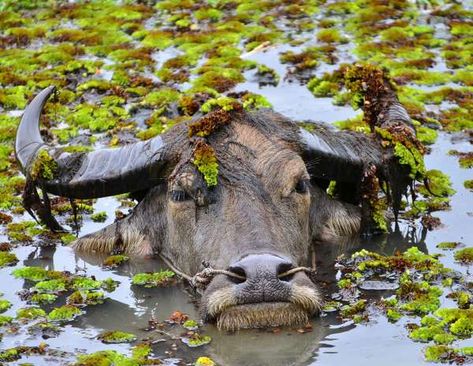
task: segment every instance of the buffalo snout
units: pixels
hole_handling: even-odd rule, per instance
[[[202,316],[209,321],[215,321],[220,329],[235,330],[247,328],[260,328],[297,325],[304,324],[321,309],[321,297],[316,286],[303,271],[293,271],[298,266],[286,257],[267,253],[262,254],[249,254],[233,262],[227,269],[228,273],[219,275],[214,278],[205,292],[202,301]]]

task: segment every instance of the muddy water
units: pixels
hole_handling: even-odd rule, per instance
[[[191,351],[178,341],[178,351],[165,361],[170,364],[177,362],[176,357],[188,359],[204,354],[209,355],[221,365],[363,365],[379,363],[386,365],[415,365],[424,363],[422,353],[423,345],[409,340],[404,325],[410,320],[405,318],[396,324],[388,323],[384,316],[373,316],[367,324],[355,325],[351,322],[341,323],[334,314],[330,314],[312,321],[313,331],[304,334],[288,329],[275,333],[264,331],[244,331],[234,334],[220,333],[211,325],[205,327],[205,332],[214,338],[209,347]],[[139,338],[166,339],[162,334],[144,331],[149,319],[165,319],[175,310],[186,312],[194,319],[198,318],[197,310],[185,288],[181,286],[162,289],[141,289],[130,285],[130,278],[134,273],[159,270],[165,266],[159,261],[148,259],[134,260],[114,271],[105,271],[100,267],[101,257],[79,257],[68,247],[48,248],[21,247],[14,250],[20,260],[18,266],[32,265],[93,275],[100,279],[111,277],[121,283],[103,305],[87,307],[87,313],[65,327],[59,337],[47,339],[49,346],[66,352],[66,360],[70,360],[78,353],[88,353],[104,349],[115,349],[126,354],[129,345],[103,345],[94,338],[102,331],[118,329],[135,333]],[[415,244],[431,253],[439,251],[434,246],[441,241],[460,241],[468,245],[473,244],[473,195],[462,186],[464,180],[473,178],[470,170],[460,169],[456,158],[446,153],[453,148],[463,151],[472,151],[471,144],[454,136],[441,133],[426,162],[428,168],[440,168],[451,177],[456,192],[451,201],[451,210],[434,214],[442,219],[443,227],[431,232],[423,232],[420,225],[401,223],[400,232],[380,237],[335,245],[321,245],[316,252],[321,280],[334,283],[337,275],[332,268],[335,257],[343,253],[349,254],[364,247],[387,255]],[[257,90],[272,101],[276,109],[294,118],[305,119],[317,112],[313,99],[305,98],[306,91],[296,84],[289,84],[266,93],[264,88]],[[8,274],[16,267],[0,269],[0,292],[17,307],[22,305],[16,292],[24,286],[23,281],[15,279]],[[17,335],[5,335],[1,346],[7,348],[22,345],[38,345],[38,338],[21,329]],[[330,121],[330,107],[338,119],[352,116],[354,112],[341,109],[337,112],[328,102],[324,113],[323,101],[319,101],[321,109],[315,116]],[[96,207],[97,211],[107,211],[110,218],[119,204],[113,197],[97,200]],[[65,360],[48,360],[24,356],[21,362],[31,362],[36,365],[65,363]],[[442,262],[446,265],[466,273],[466,268],[454,264],[452,252],[443,252]],[[94,231],[107,224],[87,222],[82,229],[81,235]],[[155,347],[156,354],[162,356],[170,344],[158,342]],[[300,103],[296,106],[275,102],[284,99],[283,93],[288,93],[286,100],[294,100]],[[14,310],[9,310],[4,315],[14,315]],[[450,300],[443,298],[444,306],[449,304]],[[305,102],[309,108],[304,109]]]
[[[164,363],[176,365],[181,357],[189,361],[200,355],[209,355],[220,365],[334,365],[349,364],[349,366],[379,364],[387,366],[427,364],[423,361],[422,344],[409,341],[405,324],[410,321],[407,317],[394,324],[388,323],[384,316],[373,316],[367,324],[356,325],[351,322],[341,323],[334,313],[312,320],[313,331],[301,334],[293,329],[284,329],[276,333],[265,331],[243,331],[233,334],[218,332],[212,324],[205,327],[205,333],[213,337],[212,343],[207,347],[191,350],[177,340],[177,351],[170,354]],[[191,318],[198,319],[197,309],[186,288],[182,286],[160,289],[144,289],[131,286],[130,279],[134,273],[159,270],[165,266],[158,260],[151,259],[133,260],[114,271],[106,271],[101,268],[101,257],[79,257],[68,247],[47,248],[21,247],[14,250],[20,261],[17,266],[31,265],[86,274],[101,279],[111,277],[121,283],[103,305],[89,306],[85,314],[65,327],[60,335],[46,340],[50,347],[64,351],[66,358],[45,360],[34,357],[23,357],[21,362],[31,362],[36,365],[66,363],[74,359],[76,354],[112,349],[127,353],[130,345],[104,345],[95,339],[102,330],[120,330],[135,333],[139,339],[150,338],[155,341],[154,351],[157,356],[164,356],[171,342],[159,342],[170,338],[160,333],[144,331],[150,319],[164,320],[176,309],[189,314]],[[390,255],[397,250],[404,250],[413,245],[431,253],[438,252],[435,245],[443,241],[460,241],[468,245],[473,245],[473,195],[463,187],[464,180],[473,178],[471,170],[460,169],[456,158],[447,154],[450,149],[473,151],[471,143],[440,132],[438,140],[426,158],[427,169],[439,168],[450,176],[456,193],[451,199],[451,210],[433,214],[441,219],[443,227],[431,232],[425,232],[419,223],[413,224],[401,222],[400,231],[384,236],[335,245],[322,245],[317,248],[317,262],[320,280],[333,285],[337,277],[332,263],[337,256],[344,253],[348,255],[362,248]],[[351,108],[333,106],[330,98],[314,98],[306,88],[298,83],[281,80],[278,86],[259,87],[252,79],[252,70],[246,76],[247,82],[238,85],[237,90],[248,90],[264,95],[273,105],[275,110],[295,120],[316,120],[330,123],[357,115]],[[15,267],[0,269],[0,292],[15,305],[5,315],[15,315],[14,309],[25,305],[16,294],[24,285],[24,281],[14,279],[10,274]],[[115,198],[103,198],[95,203],[96,211],[107,211],[109,219],[104,223],[85,222],[80,235],[92,232],[110,223],[119,204]],[[28,333],[26,329],[22,329],[15,335],[4,334],[2,349],[23,345],[37,345],[41,339]],[[283,77],[287,67],[279,63],[278,56],[282,49],[271,49],[252,58],[275,69]],[[453,252],[443,252],[442,262],[447,266],[466,273],[467,269],[453,262]],[[332,68],[327,65],[318,69],[317,73]],[[443,298],[443,307],[451,304],[450,300]],[[384,292],[376,296],[387,296],[390,292]],[[0,242],[7,240],[0,235]]]

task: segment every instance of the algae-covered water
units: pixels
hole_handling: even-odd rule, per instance
[[[73,151],[119,145],[156,135],[195,114],[204,102],[232,93],[250,108],[269,107],[300,122],[320,121],[365,132],[360,110],[353,110],[351,97],[335,75],[341,64],[361,60],[380,65],[387,69],[398,89],[400,99],[417,124],[419,138],[429,147],[425,159],[426,170],[439,169],[450,179],[452,190],[444,198],[433,197],[417,182],[418,200],[426,205],[412,206],[411,202],[402,210],[399,227],[379,236],[332,244],[317,243],[316,252],[318,279],[326,300],[338,299],[337,283],[343,275],[335,264],[363,248],[387,256],[415,247],[428,254],[440,253],[439,262],[457,273],[455,284],[442,284],[437,307],[458,308],[450,294],[461,288],[468,298],[465,308],[471,308],[473,299],[471,267],[454,259],[455,251],[436,248],[440,242],[459,242],[459,248],[473,247],[473,192],[465,182],[473,180],[471,157],[473,120],[472,41],[472,4],[468,2],[359,0],[352,2],[328,1],[203,1],[181,0],[131,2],[107,1],[0,1],[0,225],[1,251],[13,253],[19,262],[0,268],[0,300],[8,303],[2,313],[0,360],[14,364],[55,365],[69,364],[132,365],[162,363],[168,365],[194,364],[199,357],[206,356],[219,365],[428,365],[428,349],[435,341],[416,342],[408,336],[423,316],[404,312],[397,322],[389,321],[384,310],[376,305],[381,297],[391,297],[396,291],[360,291],[358,297],[367,299],[369,305],[363,318],[342,317],[339,311],[325,311],[305,328],[251,330],[234,333],[219,332],[213,325],[200,325],[199,333],[212,337],[208,345],[190,348],[181,340],[187,331],[180,325],[165,323],[177,310],[198,321],[197,297],[182,283],[152,289],[131,284],[133,275],[167,268],[156,258],[133,258],[114,269],[104,269],[100,255],[79,256],[67,245],[73,235],[52,235],[33,221],[20,205],[24,181],[13,156],[14,131],[26,103],[45,86],[57,85],[59,96],[48,104],[42,121],[46,140],[66,145]],[[112,279],[120,283],[112,292],[105,291],[103,304],[85,306],[81,315],[65,322],[50,321],[53,309],[63,305],[71,291],[62,291],[53,303],[39,305],[45,312],[33,320],[19,316],[17,310],[32,306],[28,290],[36,284],[13,275],[14,271],[30,265],[98,280]],[[113,222],[117,214],[126,214],[134,202],[122,196],[81,202],[78,235],[85,235]],[[454,340],[442,361],[471,362],[472,328]],[[72,212],[67,201],[53,201],[53,210],[60,222],[73,232]],[[104,332],[116,330],[132,333],[136,339],[130,343],[106,344],[97,338]],[[136,357],[136,346],[144,343],[150,348],[150,359]],[[84,355],[106,350],[117,350],[101,358],[79,359]],[[425,218],[439,217],[441,224],[429,230]],[[55,324],[58,329],[39,329],[39,324]]]

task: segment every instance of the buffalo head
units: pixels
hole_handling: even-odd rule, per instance
[[[311,132],[300,128],[296,123],[270,111],[246,112],[237,106],[230,112],[218,111],[177,126],[157,137],[118,148],[71,154],[45,144],[39,132],[40,111],[54,88],[47,88],[38,95],[26,109],[17,133],[16,154],[25,174],[37,186],[50,193],[71,198],[94,198],[130,192],[141,198],[131,214],[98,232],[78,239],[74,247],[81,251],[122,252],[132,255],[159,254],[181,272],[193,276],[202,270],[202,263],[208,263],[214,268],[223,270],[213,276],[203,292],[201,306],[203,318],[227,329],[289,325],[304,323],[320,309],[322,300],[313,278],[306,271],[293,269],[309,265],[311,243],[316,239],[326,240],[358,233],[361,224],[359,184],[367,167],[377,167],[379,172],[383,172],[383,150],[375,139],[367,135],[334,131],[322,125],[314,124]],[[38,157],[46,153],[54,163],[53,176],[45,177],[38,168]],[[331,199],[325,192],[329,181],[339,181],[344,201]],[[383,118],[387,118],[391,112],[398,118],[404,110],[398,103],[389,107]]]

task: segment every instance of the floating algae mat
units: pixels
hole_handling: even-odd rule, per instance
[[[324,365],[381,363],[386,364],[472,363],[472,299],[473,191],[472,149],[473,109],[473,9],[468,2],[393,0],[320,1],[178,0],[113,1],[7,0],[0,1],[0,274],[0,363],[103,365],[193,364],[202,365]],[[126,195],[95,200],[78,200],[73,204],[62,197],[51,197],[52,213],[69,232],[55,234],[33,221],[21,204],[25,181],[14,158],[13,143],[20,116],[28,101],[42,89],[54,84],[58,91],[46,105],[42,119],[43,137],[64,147],[68,152],[82,152],[151,138],[199,113],[225,112],[237,105],[247,109],[270,107],[300,122],[303,128],[312,129],[311,120],[326,120],[339,128],[370,133],[369,118],[358,109],[367,101],[362,98],[360,76],[346,77],[354,62],[384,68],[413,121],[425,153],[425,165],[396,141],[396,137],[377,130],[385,144],[395,145],[398,156],[417,179],[412,192],[416,199],[402,198],[398,230],[377,216],[385,235],[317,246],[318,279],[327,301],[321,316],[302,328],[227,334],[198,322],[198,311],[174,274],[156,259],[133,259],[122,255],[78,257],[68,246],[77,236],[88,234],[126,215],[136,202]],[[210,187],[215,184],[219,169],[214,154],[203,146],[195,161]],[[33,174],[46,178],[55,177],[57,166],[48,154],[41,155],[34,165]],[[387,204],[382,196],[375,204],[381,211]],[[196,126],[192,133],[206,134],[205,126]]]

